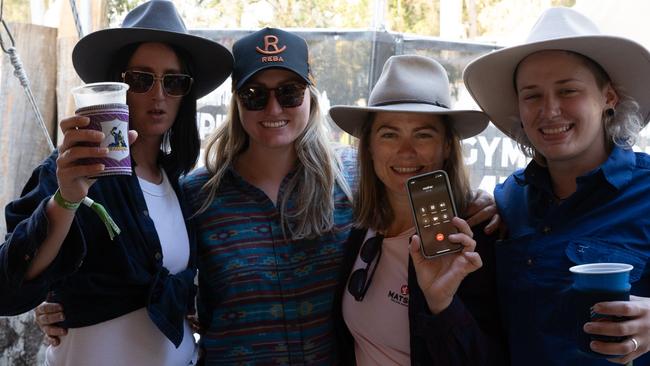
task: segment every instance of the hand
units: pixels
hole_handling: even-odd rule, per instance
[[[586,333],[613,336],[624,336],[629,338],[621,342],[615,343],[596,341],[590,343],[591,349],[596,352],[609,355],[623,355],[623,356],[607,359],[611,362],[622,364],[626,364],[646,353],[650,348],[650,298],[639,297],[631,295],[629,301],[600,302],[595,305],[593,310],[600,314],[626,317],[629,319],[621,322],[606,321],[592,322],[586,323],[583,328]],[[636,344],[632,339],[636,340]]]
[[[473,234],[467,222],[455,216],[451,222],[459,229],[459,232],[448,237],[451,242],[463,244],[463,250],[459,253],[446,254],[432,259],[425,258],[420,251],[420,237],[414,235],[410,244],[410,254],[413,260],[419,286],[423,291],[429,307],[433,314],[438,314],[449,306],[462,280],[470,273],[478,269],[483,265],[479,254],[474,251],[476,243],[472,238]]]
[[[485,221],[490,220],[488,224],[484,227],[484,232],[489,235],[496,231],[499,227],[501,220],[493,197],[485,191],[479,189],[476,191],[472,201],[468,205],[465,212],[467,218],[467,224],[471,227]]]
[[[63,141],[59,147],[59,156],[57,159],[57,169],[56,173],[61,196],[65,199],[71,202],[78,202],[87,196],[89,188],[93,184],[95,180],[86,177],[97,174],[104,169],[103,164],[84,164],[81,159],[106,157],[109,149],[98,147],[99,143],[104,139],[104,133],[95,130],[87,129],[79,129],[88,125],[90,121],[88,117],[74,116],[61,121],[60,126],[64,136]]]
[[[60,343],[60,337],[67,334],[67,329],[53,325],[54,324],[64,320],[63,308],[57,303],[44,302],[34,309],[35,320],[40,329],[45,335],[43,341],[47,344],[53,346],[58,346]]]

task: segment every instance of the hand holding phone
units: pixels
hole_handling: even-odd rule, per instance
[[[453,243],[448,240],[448,235],[459,232],[451,221],[457,214],[448,177],[445,171],[439,170],[409,178],[406,184],[417,232],[421,240],[421,250],[424,257],[429,258],[460,251],[463,246],[458,243]]]

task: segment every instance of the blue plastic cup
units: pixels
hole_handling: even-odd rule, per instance
[[[574,266],[569,269],[573,274],[574,280],[572,288],[574,295],[574,300],[576,319],[576,334],[580,350],[593,356],[611,358],[613,355],[604,355],[591,350],[589,343],[595,340],[607,342],[623,342],[627,337],[620,337],[596,335],[585,333],[583,327],[585,323],[593,321],[622,321],[626,318],[599,314],[592,310],[594,305],[599,302],[612,301],[629,301],[629,294],[631,286],[629,280],[629,276],[633,266],[628,264],[620,263],[593,263]]]

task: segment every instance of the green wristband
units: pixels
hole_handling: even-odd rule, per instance
[[[83,200],[79,202],[72,202],[68,201],[64,198],[62,196],[59,189],[57,189],[57,190],[53,197],[55,202],[61,207],[65,209],[73,211],[77,210]]]

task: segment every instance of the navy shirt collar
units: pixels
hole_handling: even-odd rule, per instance
[[[588,182],[595,179],[602,179],[616,189],[620,189],[630,181],[635,164],[635,155],[632,150],[614,146],[607,160],[600,166],[584,175],[577,178],[578,185]],[[522,186],[529,184],[539,189],[546,191],[550,190],[552,186],[548,169],[532,160],[526,168],[515,173],[513,175],[517,183]]]

